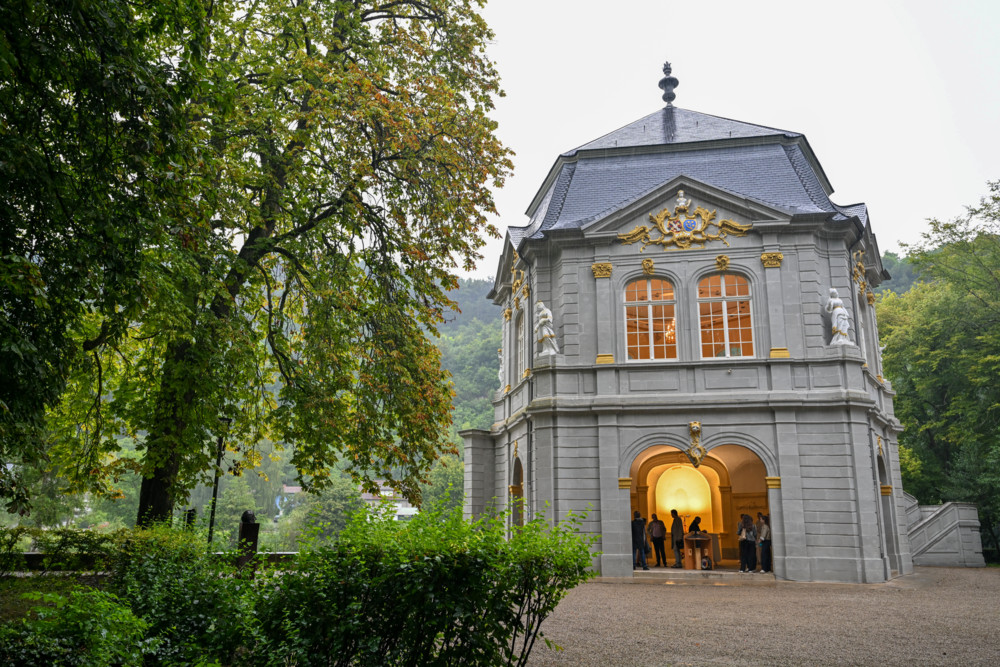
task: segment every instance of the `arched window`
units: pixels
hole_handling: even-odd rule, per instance
[[[750,288],[748,280],[741,276],[729,274],[718,274],[707,277],[700,282],[698,288],[698,299],[702,358],[721,357],[748,357],[754,355]]]
[[[628,360],[677,359],[675,307],[675,298],[673,286],[669,281],[658,278],[648,278],[630,282],[625,289],[625,317],[627,356]]]

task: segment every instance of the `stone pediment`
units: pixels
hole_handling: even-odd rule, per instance
[[[770,229],[790,223],[793,213],[763,202],[758,202],[682,176],[662,185],[615,210],[609,211],[582,225],[584,236],[591,238],[614,237],[624,244],[636,244],[638,248],[685,249],[689,247],[703,247],[706,243],[719,242],[728,246],[727,239],[747,235],[758,225],[763,225]]]

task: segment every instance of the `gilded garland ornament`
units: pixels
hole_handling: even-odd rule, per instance
[[[691,200],[684,197],[684,192],[679,190],[676,205],[672,213],[668,207],[655,214],[650,213],[649,218],[655,227],[641,225],[629,232],[617,236],[623,244],[643,243],[640,252],[650,245],[660,245],[664,250],[703,247],[708,241],[720,241],[729,247],[727,236],[744,236],[751,230],[751,224],[744,225],[728,219],[716,220],[716,211],[709,211],[699,206],[690,211]],[[658,231],[659,237],[653,237]]]
[[[853,280],[860,286],[861,293],[864,293],[866,287],[865,276],[864,255],[865,251],[863,249],[852,252],[852,257],[855,262],[852,273]]]
[[[691,446],[684,452],[688,457],[695,468],[699,467],[707,452],[701,444],[701,422],[695,421],[689,422],[689,427],[691,442]]]

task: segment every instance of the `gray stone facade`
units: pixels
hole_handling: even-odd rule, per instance
[[[736,521],[741,513],[771,516],[775,575],[797,581],[880,582],[913,570],[896,446],[900,426],[893,414],[891,386],[882,378],[872,288],[884,278],[880,255],[864,205],[841,207],[828,200],[832,190],[804,136],[669,107],[558,158],[529,211],[529,225],[510,228],[491,298],[504,309],[502,388],[494,400],[495,422],[489,431],[465,431],[466,513],[474,516],[522,498],[527,514],[557,519],[571,512],[588,512],[582,529],[600,535],[594,566],[605,576],[632,576],[629,523],[633,510],[669,521],[670,505],[687,503],[719,537],[724,559],[737,558]],[[534,337],[534,305],[540,299],[552,312],[559,354],[543,355]],[[849,345],[833,345],[829,289],[836,289],[850,318]],[[635,297],[648,284],[652,297]]]

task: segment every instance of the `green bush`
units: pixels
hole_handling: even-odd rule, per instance
[[[147,664],[191,664],[214,659],[228,664],[244,642],[243,625],[252,603],[247,597],[249,587],[237,574],[231,557],[206,553],[205,543],[196,533],[160,527],[131,531],[121,543],[112,569],[108,587],[129,605],[135,614],[148,624],[147,637],[156,640],[156,646],[147,659]]]
[[[30,615],[16,622],[0,626],[0,664],[46,667],[68,665],[94,667],[117,665],[141,665],[145,648],[152,646],[144,640],[146,625],[112,595],[96,590],[77,590],[65,595],[54,593],[34,593],[23,596],[44,603],[35,607]]]
[[[30,540],[30,529],[25,527],[16,527],[10,528],[0,527],[0,577],[5,577],[15,571],[23,569],[23,553],[28,547]]]
[[[394,522],[390,516],[357,516],[334,543],[316,546],[300,553],[296,569],[259,579],[254,631],[258,641],[249,659],[253,664],[342,665],[485,665],[524,664],[545,618],[568,591],[590,576],[590,540],[577,534],[578,518],[572,517],[551,527],[539,518],[515,530],[508,540],[505,515],[469,524],[457,509],[445,515],[434,511],[419,514],[409,522]]]
[[[165,528],[125,531],[96,544],[108,559],[107,593],[66,589],[34,594],[46,606],[13,609],[0,631],[0,664],[33,665],[178,665],[182,664],[309,665],[523,665],[540,633],[541,624],[567,591],[589,577],[591,539],[578,535],[578,519],[571,516],[551,527],[542,518],[510,530],[508,514],[474,522],[463,521],[460,511],[426,510],[407,523],[394,521],[391,513],[358,513],[336,539],[310,543],[293,565],[286,564],[249,582],[235,565],[233,555],[208,554],[202,537],[192,532]],[[52,532],[43,545],[63,554],[82,552],[91,536],[72,537]],[[34,581],[65,582],[65,578],[42,577]]]

